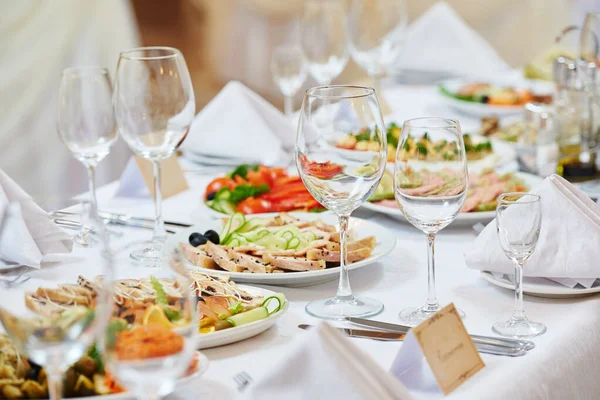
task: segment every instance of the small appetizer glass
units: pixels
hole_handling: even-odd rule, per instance
[[[125,51],[120,54],[115,82],[114,107],[116,121],[120,134],[134,153],[152,162],[154,169],[154,183],[153,187],[155,208],[155,220],[152,240],[139,243],[138,248],[131,253],[131,258],[150,266],[156,266],[160,261],[164,242],[167,235],[162,217],[161,174],[161,162],[172,155],[186,137],[195,114],[195,100],[191,79],[182,53],[178,49],[167,47],[143,47]]]
[[[99,162],[103,160],[109,153],[112,145],[117,139],[112,103],[112,88],[108,69],[97,67],[71,67],[63,71],[59,89],[57,119],[57,128],[61,139],[70,153],[87,168],[90,200],[82,205],[81,229],[74,239],[75,243],[88,248],[92,243],[89,233],[89,218],[97,218],[97,203],[95,183],[95,170]],[[89,204],[89,207],[82,207]]]
[[[40,288],[20,272],[24,266],[15,263],[14,279],[1,280],[2,293],[0,300],[0,320],[16,351],[28,359],[20,364],[27,376],[27,387],[21,387],[26,398],[49,398],[53,400],[63,399],[63,393],[87,395],[77,391],[76,381],[81,381],[93,387],[93,383],[84,375],[77,376],[72,364],[78,362],[92,372],[99,368],[98,358],[89,357],[92,353],[96,354],[94,344],[104,330],[110,314],[110,295],[101,282],[94,283],[69,272],[85,269],[110,280],[112,275],[112,256],[102,222],[92,218],[88,222],[94,231],[97,244],[91,251],[96,252],[96,262],[91,264],[87,261],[77,266],[71,262],[54,266],[55,276],[71,276],[69,280],[49,283]],[[25,200],[18,203],[11,203],[2,211],[0,227],[0,242],[16,249],[25,245],[21,240],[27,233],[18,231],[24,229],[40,232],[47,231],[53,220],[30,200]],[[68,242],[59,243],[60,239],[55,237],[57,248],[64,246],[68,250]],[[27,225],[24,224],[23,210],[26,210]],[[11,257],[3,250],[3,257]]]
[[[159,399],[173,391],[179,379],[204,366],[197,364],[204,362],[195,351],[199,329],[196,310],[196,303],[190,278],[184,268],[182,254],[176,248],[169,250],[165,249],[161,261],[157,267],[150,269],[140,265],[117,269],[113,280],[107,284],[113,292],[112,314],[102,337],[101,344],[107,370],[113,385],[117,385],[124,390],[130,390],[140,399]]]
[[[428,252],[428,295],[426,304],[420,307],[405,308],[400,313],[400,318],[405,324],[416,325],[425,320],[442,308],[436,297],[435,276],[435,250],[434,243],[436,234],[451,223],[459,213],[466,199],[468,184],[467,161],[463,137],[458,121],[441,118],[419,118],[408,120],[404,124],[396,155],[394,179],[395,197],[401,210],[408,221],[426,235]],[[464,318],[465,313],[458,309],[460,315]]]
[[[534,337],[546,333],[546,326],[542,323],[530,321],[525,314],[523,302],[523,267],[535,250],[540,233],[542,216],[540,196],[534,194],[514,192],[501,194],[497,200],[496,221],[497,231],[501,247],[509,259],[515,263],[515,308],[509,320],[495,323],[491,328],[495,333],[505,336],[520,338]]]
[[[306,307],[306,312],[318,318],[331,319],[343,319],[347,317],[364,317],[376,315],[383,310],[383,304],[377,300],[354,296],[349,283],[348,270],[347,244],[349,240],[348,226],[351,213],[368,199],[379,184],[386,166],[387,151],[386,130],[374,89],[360,86],[320,86],[307,90],[303,102],[298,129],[295,153],[298,172],[308,190],[319,203],[337,215],[340,227],[339,239],[340,243],[340,280],[335,298],[311,301]],[[350,132],[359,132],[372,143],[366,151],[351,151],[335,147],[336,143]]]

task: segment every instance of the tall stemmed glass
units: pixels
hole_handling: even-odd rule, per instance
[[[196,308],[195,286],[185,270],[182,257],[177,248],[164,249],[161,262],[154,269],[147,268],[143,266],[128,266],[124,268],[115,268],[114,278],[110,283],[114,294],[113,313],[103,335],[101,343],[107,369],[123,387],[132,391],[139,400],[150,400],[159,399],[173,391],[179,378],[185,375],[186,371],[206,367],[206,358],[195,359],[196,339],[199,329]],[[201,365],[194,365],[198,360]]]
[[[367,72],[373,81],[375,90],[380,94],[380,79],[385,72],[398,58],[404,46],[407,23],[406,5],[404,0],[352,0],[348,19],[350,50],[353,60]]]
[[[302,23],[302,46],[309,73],[320,85],[328,85],[344,70],[349,57],[347,45],[348,40],[347,27],[347,14],[343,2],[339,0],[308,0],[305,5]]]
[[[515,263],[515,308],[511,318],[507,321],[497,322],[492,326],[492,330],[500,335],[520,338],[533,337],[543,334],[546,330],[546,326],[541,323],[530,321],[525,314],[523,302],[523,268],[525,263],[531,256],[535,250],[540,233],[542,216],[540,196],[534,194],[514,193],[504,193],[497,198],[496,225],[500,244],[507,257]]]
[[[156,265],[159,260],[166,234],[162,216],[161,198],[161,161],[171,156],[186,137],[195,113],[195,103],[193,87],[184,57],[178,49],[167,47],[143,47],[122,52],[118,61],[114,98],[114,106],[117,124],[121,135],[134,153],[152,162],[154,167],[154,192],[155,214],[154,234],[152,240],[140,244],[139,249],[132,252],[131,257],[136,260],[151,265]]]
[[[297,45],[284,45],[276,47],[273,51],[271,61],[271,69],[273,76],[275,82],[284,96],[284,111],[287,116],[292,116],[293,112],[293,100],[294,96],[298,91],[304,82],[307,75],[302,49]]]
[[[97,202],[95,186],[95,170],[98,163],[108,155],[111,147],[117,137],[113,114],[112,99],[112,88],[109,73],[105,68],[93,67],[75,67],[64,69],[59,87],[57,126],[60,138],[74,157],[87,167],[90,197],[89,207],[82,207],[82,228],[74,239],[76,243],[86,247],[92,243],[89,237],[90,227],[90,219],[97,218]]]
[[[381,179],[385,168],[387,148],[384,123],[375,91],[371,88],[355,86],[322,86],[309,89],[304,97],[298,129],[296,145],[296,162],[299,173],[305,185],[316,200],[338,216],[340,228],[340,280],[335,298],[311,301],[306,307],[307,312],[316,317],[330,319],[343,319],[347,317],[365,317],[375,315],[384,310],[381,302],[368,298],[354,296],[350,286],[347,267],[346,254],[348,238],[348,226],[350,214],[370,197]],[[348,133],[359,131],[363,135],[367,135],[372,144],[367,151],[357,152],[353,157],[345,157],[345,153],[334,148],[336,141]]]
[[[0,321],[16,348],[33,362],[44,367],[47,378],[49,396],[51,400],[63,399],[63,382],[65,370],[85,354],[103,332],[110,314],[111,297],[101,281],[95,281],[98,275],[110,280],[113,272],[113,259],[102,222],[92,218],[89,222],[91,228],[97,232],[98,245],[91,249],[94,258],[77,262],[73,264],[55,266],[57,276],[68,276],[68,279],[36,285],[33,278],[22,285],[3,289],[0,298]],[[9,204],[0,215],[0,240],[6,241],[15,235],[15,231],[9,231],[6,227],[17,227],[24,224],[21,209],[36,207],[30,199],[21,202]],[[53,223],[49,216],[38,215],[36,220],[29,220],[27,224],[31,230],[33,225],[39,224],[38,231],[46,229],[47,225]],[[86,278],[85,283],[82,278],[77,279],[78,273]],[[64,268],[64,274],[57,272]],[[34,379],[42,380],[42,375]],[[71,274],[67,271],[78,271]]]
[[[467,162],[463,138],[458,121],[441,118],[418,118],[405,121],[396,155],[394,180],[395,196],[401,210],[408,221],[426,235],[428,252],[428,295],[426,304],[420,307],[404,308],[399,317],[407,324],[415,325],[427,319],[442,308],[436,297],[435,276],[435,251],[434,242],[437,233],[451,223],[459,213],[466,199],[468,183]],[[459,310],[462,317],[465,313]]]

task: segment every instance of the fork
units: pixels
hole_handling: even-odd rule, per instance
[[[251,383],[253,379],[247,372],[243,371],[242,371],[238,373],[233,377],[234,382],[237,384],[237,389],[240,393],[241,392]]]
[[[12,271],[17,271],[17,274],[14,276],[5,276],[2,274],[0,274],[0,283],[6,288],[17,286],[29,280],[31,277],[26,275],[30,268],[26,266],[21,266],[11,270]]]

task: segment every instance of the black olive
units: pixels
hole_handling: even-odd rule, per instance
[[[218,245],[220,242],[220,238],[218,234],[218,233],[213,230],[207,230],[204,234],[204,235],[207,239],[213,243]]]
[[[41,370],[40,366],[31,362],[30,363],[30,368],[27,372],[25,378],[27,380],[32,380],[37,381]]]
[[[127,322],[129,324],[133,324],[135,320],[135,315],[131,314],[124,317],[124,318]]]
[[[208,241],[206,237],[205,237],[201,234],[197,232],[193,232],[189,237],[189,242],[191,246],[197,247],[204,244]]]
[[[211,192],[207,195],[206,199],[209,200],[214,200],[216,196],[216,191],[212,192]]]
[[[481,98],[482,103],[486,103],[486,105],[489,101],[489,96],[485,95]]]

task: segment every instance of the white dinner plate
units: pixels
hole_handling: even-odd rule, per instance
[[[339,267],[327,268],[323,270],[313,271],[277,273],[245,273],[214,270],[197,267],[186,261],[189,268],[193,268],[204,272],[228,275],[233,281],[238,282],[294,287],[299,287],[317,284],[337,279],[339,275]],[[370,257],[349,265],[347,269],[351,270],[364,267],[373,263],[393,250],[396,244],[396,236],[389,230],[375,223],[359,218],[350,218],[349,228],[354,230],[359,238],[371,236],[375,236],[377,243]],[[191,227],[169,236],[167,248],[170,249],[182,242],[188,243],[189,235],[193,232],[204,232],[211,229],[221,233],[222,227],[222,221],[213,219],[204,219],[204,221],[198,221]],[[321,213],[291,212],[290,214],[300,219],[307,220],[321,219],[328,224],[337,226],[337,217],[331,213]],[[247,218],[275,216],[279,213],[249,215]]]
[[[574,298],[588,296],[600,293],[600,285],[589,288],[570,288],[547,279],[534,279],[534,280],[524,277],[523,282],[523,290],[525,294],[537,297],[550,298]],[[509,289],[514,291],[515,285],[506,277],[498,278],[488,271],[482,271],[481,273],[483,278],[490,283],[503,288]]]
[[[500,106],[474,102],[457,99],[441,92],[440,89],[440,99],[447,105],[456,110],[466,114],[481,117],[496,115],[501,117],[518,114],[523,112],[524,106]],[[547,82],[538,80],[522,79],[501,79],[490,83],[501,86],[509,86],[522,89],[529,89],[538,94],[549,94],[553,93],[554,89],[552,82]],[[443,82],[440,86],[444,88],[451,93],[456,93],[463,85],[473,82],[463,79],[456,79]]]
[[[473,225],[479,223],[486,224],[495,218],[495,211],[488,211],[484,212],[480,212],[460,213],[450,225]],[[365,202],[362,207],[365,209],[378,212],[387,215],[392,218],[405,222],[408,222],[399,208],[394,208],[386,207],[370,202]],[[529,173],[517,172],[516,175],[520,178],[532,189],[543,182],[543,178]]]
[[[198,359],[199,368],[191,374],[181,378],[177,381],[176,390],[184,385],[201,376],[206,372],[208,368],[209,362],[208,358],[200,352],[196,352]],[[112,394],[106,395],[100,395],[84,397],[74,398],[69,398],[69,400],[116,400],[135,399],[136,397],[134,393],[130,392],[123,392],[121,393]]]
[[[205,349],[229,344],[253,337],[267,330],[275,324],[278,319],[286,313],[289,307],[289,302],[286,301],[286,304],[277,312],[264,319],[252,322],[248,324],[205,334],[201,334],[197,336],[198,349]],[[276,292],[262,288],[244,285],[237,285],[240,289],[244,290],[253,295],[261,296],[266,299],[267,297],[274,296]]]

